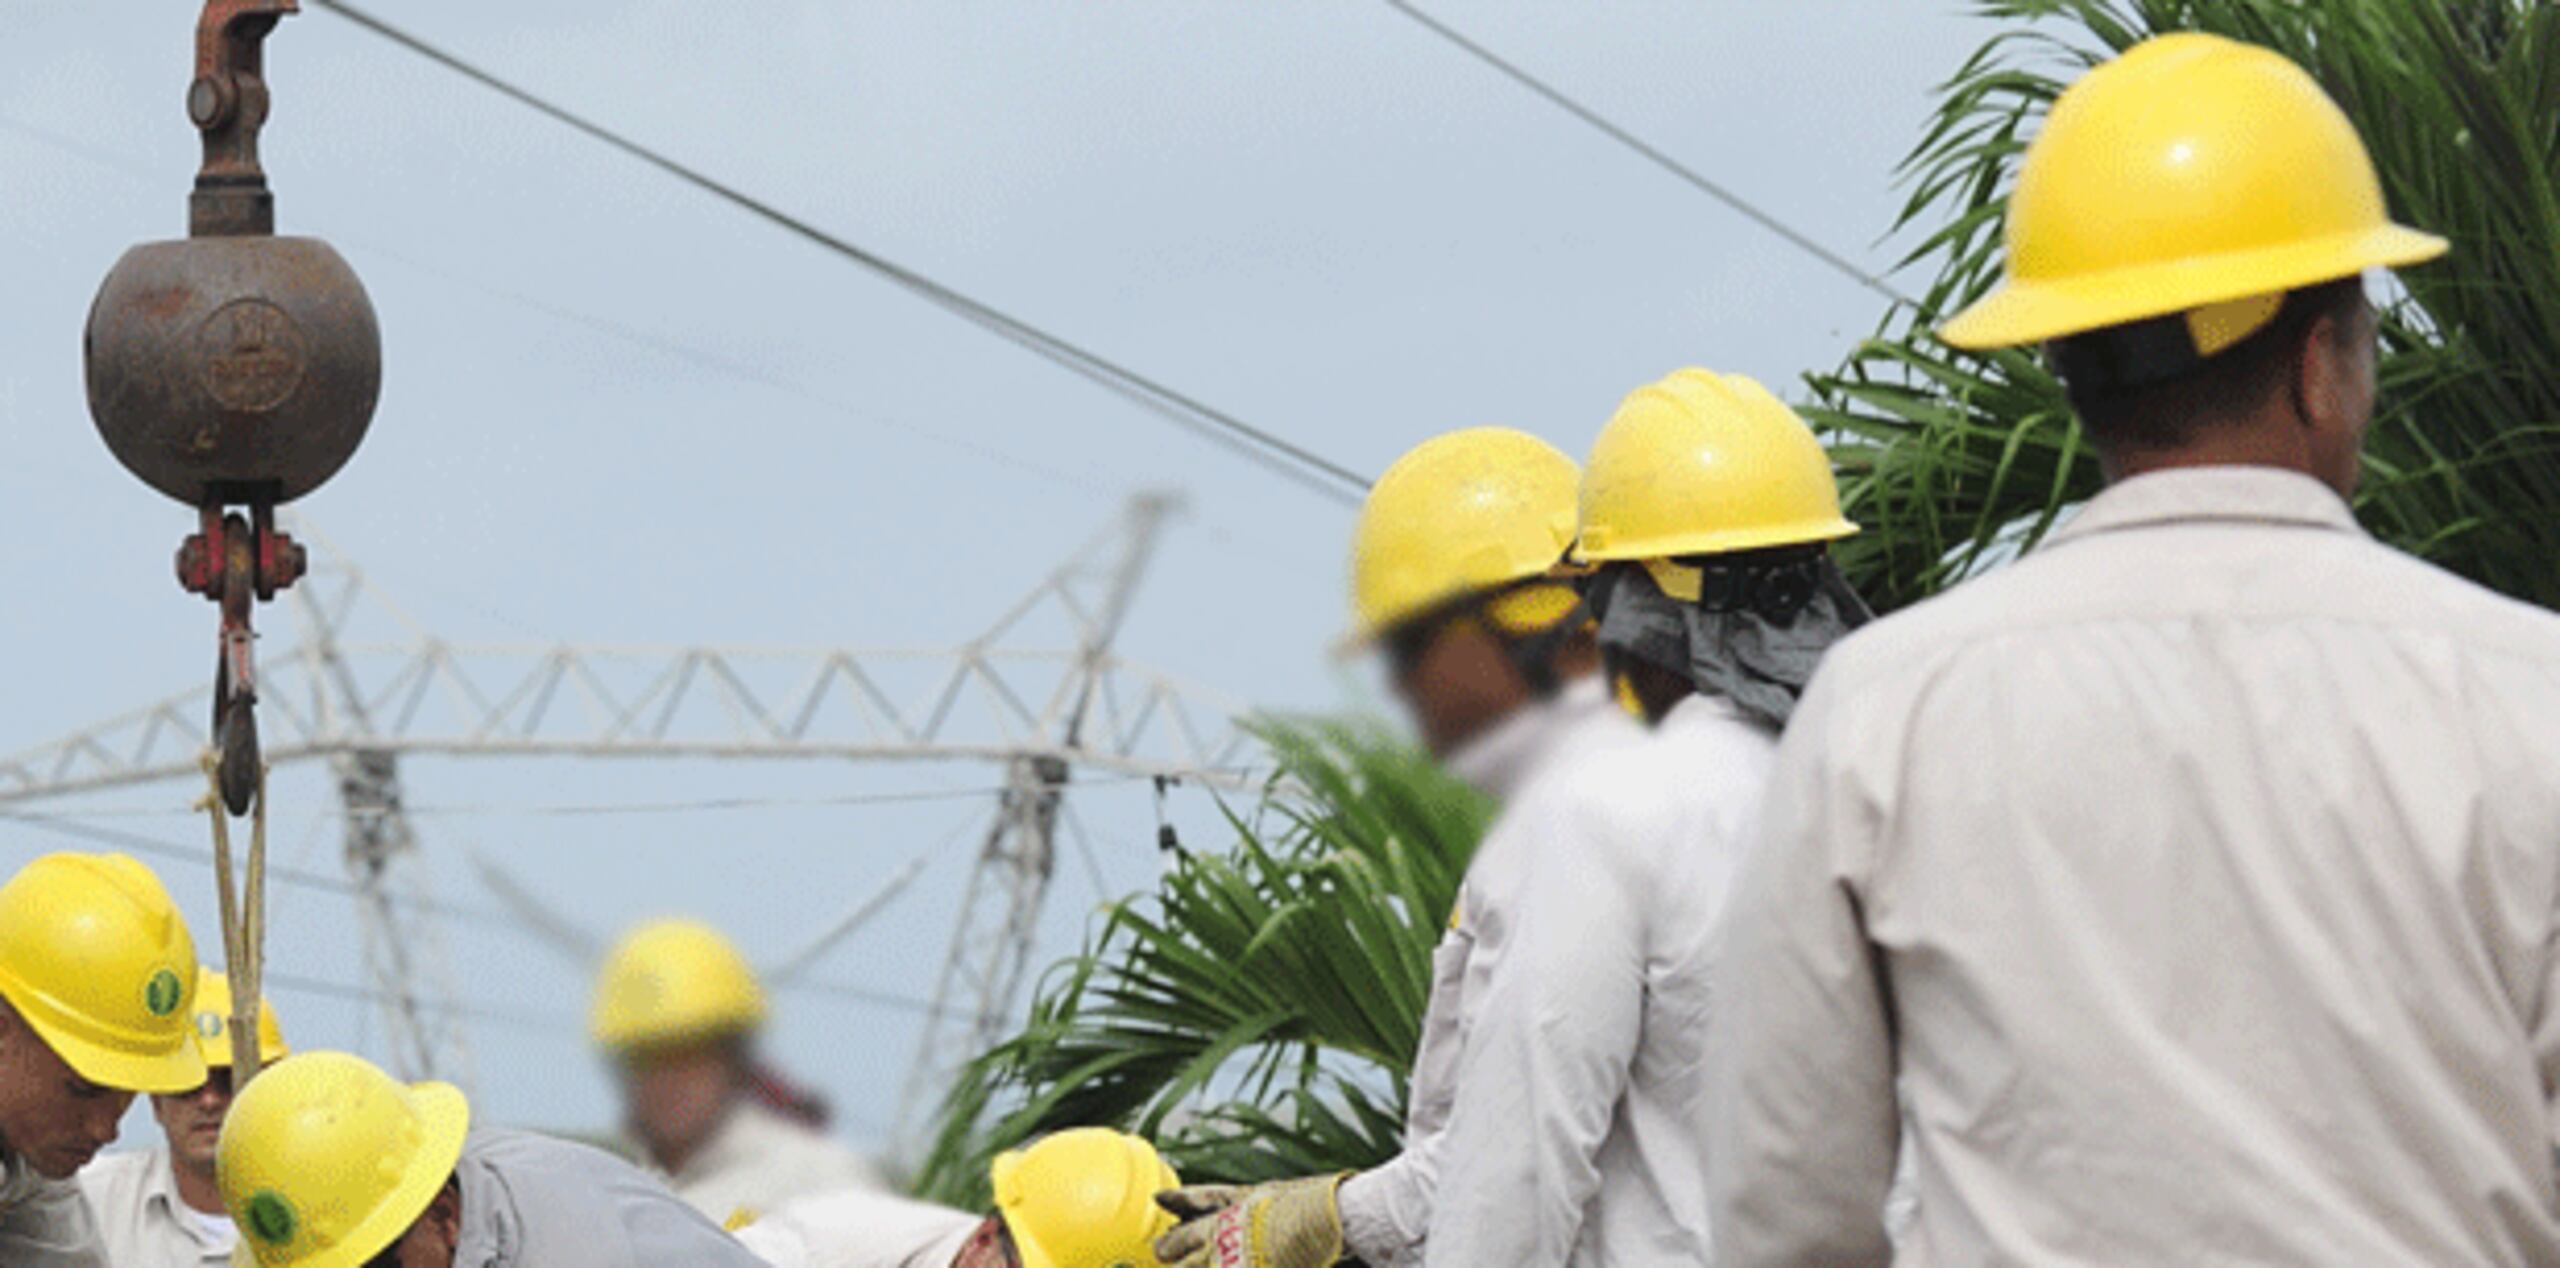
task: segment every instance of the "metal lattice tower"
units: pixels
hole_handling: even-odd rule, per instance
[[[896,1136],[905,1144],[934,1094],[965,1056],[994,1044],[1012,1013],[1055,865],[1056,830],[1070,765],[1059,755],[1026,754],[1010,759],[999,812],[982,845],[933,997],[934,1010],[900,1099]],[[999,636],[1033,604],[1052,596],[1074,617],[1078,648],[1074,667],[1055,698],[1066,706],[1056,720],[1069,747],[1079,745],[1116,636],[1172,503],[1161,497],[1141,497],[1131,503],[1127,530],[1111,553],[1108,542],[1097,542],[1003,620],[988,637]]]
[[[404,1079],[442,1078],[471,1087],[472,1065],[467,1036],[450,1006],[457,996],[439,925],[422,917],[426,875],[414,860],[419,844],[404,805],[396,752],[363,742],[374,734],[369,707],[339,646],[340,621],[315,599],[315,586],[297,590],[297,610],[307,637],[304,658],[316,686],[312,707],[351,742],[326,754],[343,812],[344,865],[357,886],[366,977],[381,1006],[390,1066]]]
[[[1249,745],[1229,700],[1117,658],[1111,648],[1173,501],[1146,495],[982,633],[956,649],[464,646],[437,637],[374,590],[352,564],[328,559],[294,592],[302,645],[269,665],[258,706],[268,762],[326,761],[339,791],[346,865],[357,887],[367,970],[380,1005],[390,1063],[405,1077],[469,1078],[469,1047],[419,864],[420,839],[403,807],[402,763],[419,756],[987,762],[1006,772],[994,827],[980,844],[924,1041],[906,1085],[910,1104],[929,1101],[964,1046],[992,1041],[1010,1021],[1051,874],[1063,794],[1078,771],[1177,779],[1228,789],[1246,788]],[[0,761],[0,805],[169,781],[199,779],[209,683]],[[1065,618],[1073,646],[1019,646],[1042,614]],[[391,620],[403,636],[369,643],[348,638],[359,614]]]

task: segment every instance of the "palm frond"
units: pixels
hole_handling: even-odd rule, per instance
[[[984,1201],[986,1164],[996,1152],[1065,1126],[1105,1123],[1155,1137],[1186,1176],[1201,1179],[1260,1179],[1297,1169],[1330,1170],[1372,1165],[1395,1153],[1404,1087],[1428,993],[1430,957],[1490,808],[1408,745],[1373,723],[1305,720],[1256,725],[1280,772],[1249,816],[1230,810],[1231,849],[1182,859],[1154,892],[1118,904],[1105,915],[1085,952],[1050,970],[1023,1030],[968,1065],[947,1102],[919,1190],[967,1206]]]

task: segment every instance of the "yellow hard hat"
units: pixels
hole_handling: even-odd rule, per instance
[[[1859,530],[1843,516],[1828,456],[1809,426],[1779,399],[1749,377],[1690,368],[1639,389],[1625,399],[1595,442],[1582,490],[1577,561],[1596,563],[1723,553],[1839,539]]]
[[[1355,646],[1372,642],[1397,626],[1462,596],[1545,574],[1561,563],[1572,542],[1578,473],[1572,459],[1546,442],[1516,429],[1485,427],[1450,432],[1427,441],[1405,454],[1380,477],[1368,495],[1355,529],[1352,572],[1354,627],[1345,644]]]
[[[228,1068],[235,1064],[229,1025],[234,1001],[227,973],[200,967],[192,1017],[196,1043],[207,1066]],[[257,1019],[259,1052],[262,1063],[270,1063],[290,1054],[271,1003],[262,998]]]
[[[717,931],[702,922],[669,919],[647,923],[631,931],[611,952],[600,977],[590,1016],[590,1035],[602,1046],[616,1050],[653,1047],[747,1032],[761,1024],[766,1014],[765,998],[751,968],[733,945]]]
[[[124,854],[54,853],[34,859],[0,888],[0,994],[57,1055],[87,1082],[117,1090],[165,1093],[189,1091],[205,1083],[205,1065],[191,1037],[190,1020],[197,969],[194,945],[180,910],[150,868]]]
[[[228,1111],[217,1146],[217,1181],[224,1205],[243,1234],[233,1261],[242,1268],[356,1268],[398,1240],[426,1209],[453,1174],[469,1127],[470,1107],[460,1090],[438,1081],[405,1086],[360,1057],[340,1052],[311,1052],[280,1062],[243,1089]]]
[[[1010,1234],[1023,1268],[1158,1268],[1152,1242],[1177,1222],[1155,1202],[1155,1194],[1180,1186],[1177,1175],[1146,1139],[1105,1128],[1087,1127],[1060,1131],[998,1157],[990,1169],[997,1210]]]
[[[2093,70],[2061,95],[2025,157],[2008,208],[2006,276],[2000,286],[1940,328],[1941,339],[1965,349],[2021,345],[2355,276],[2368,268],[2415,264],[2444,253],[2446,240],[2389,222],[2372,161],[2351,123],[2308,73],[2277,52],[2215,36],[2182,32],[2153,38]]]

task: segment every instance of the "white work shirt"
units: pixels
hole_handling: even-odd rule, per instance
[[[737,1231],[741,1244],[777,1268],[949,1268],[984,1220],[961,1211],[896,1195],[852,1190],[799,1199]]]
[[[1865,629],[1832,651],[1788,730],[1757,850],[1733,901],[1710,1080],[1713,1216],[1723,1258],[1747,1265],[1883,1263],[1889,1254],[1878,1214],[1894,1164],[1900,1075],[1917,1159],[1918,1218],[1904,1255],[1938,1264],[2560,1264],[2554,1094],[2559,1085],[2560,621],[2370,541],[2329,489],[2297,473],[2235,466],[2147,474],[2115,485],[2023,561]]]
[[[187,1206],[178,1191],[168,1150],[164,1148],[102,1155],[79,1173],[76,1180],[98,1227],[108,1262],[118,1268],[199,1268],[229,1264],[238,1231],[227,1214],[205,1214]]]
[[[679,1171],[662,1177],[676,1194],[718,1223],[726,1223],[740,1211],[761,1216],[798,1198],[850,1189],[884,1193],[888,1187],[870,1164],[840,1142],[785,1117],[750,1099],[735,1106],[711,1137]]]
[[[453,1261],[456,1268],[758,1268],[763,1263],[704,1216],[633,1165],[600,1150],[529,1133],[481,1129],[470,1133],[455,1172],[461,1196],[461,1230]]]
[[[14,1154],[0,1152],[0,1264],[15,1268],[104,1268],[108,1265],[93,1221],[75,1182],[43,1179]]]
[[[1505,805],[1470,861],[1452,925],[1433,953],[1433,979],[1409,1090],[1403,1147],[1396,1159],[1349,1179],[1337,1193],[1349,1247],[1373,1268],[1418,1264],[1432,1227],[1440,1148],[1458,1090],[1461,1062],[1500,954],[1481,940],[1486,931],[1507,928],[1520,872],[1543,845],[1538,827],[1516,811],[1549,777],[1598,752],[1635,749],[1646,742],[1647,732],[1611,699],[1595,675],[1569,683],[1553,699],[1522,710],[1450,760],[1450,769]]]
[[[1670,1265],[1708,1262],[1703,1050],[1711,1040],[1709,951],[1753,827],[1776,748],[1776,733],[1720,698],[1693,696],[1678,704],[1644,744],[1584,756],[1522,797],[1512,812],[1527,850],[1467,888],[1481,911],[1475,952],[1494,966],[1467,999],[1477,1018],[1467,1037],[1452,1117],[1439,1153],[1438,1189],[1425,1258],[1432,1265]]]

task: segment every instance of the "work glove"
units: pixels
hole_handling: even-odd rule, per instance
[[[1199,1185],[1158,1194],[1158,1204],[1183,1222],[1155,1242],[1156,1256],[1168,1268],[1327,1268],[1345,1257],[1345,1235],[1335,1193],[1351,1172],[1247,1186]]]

